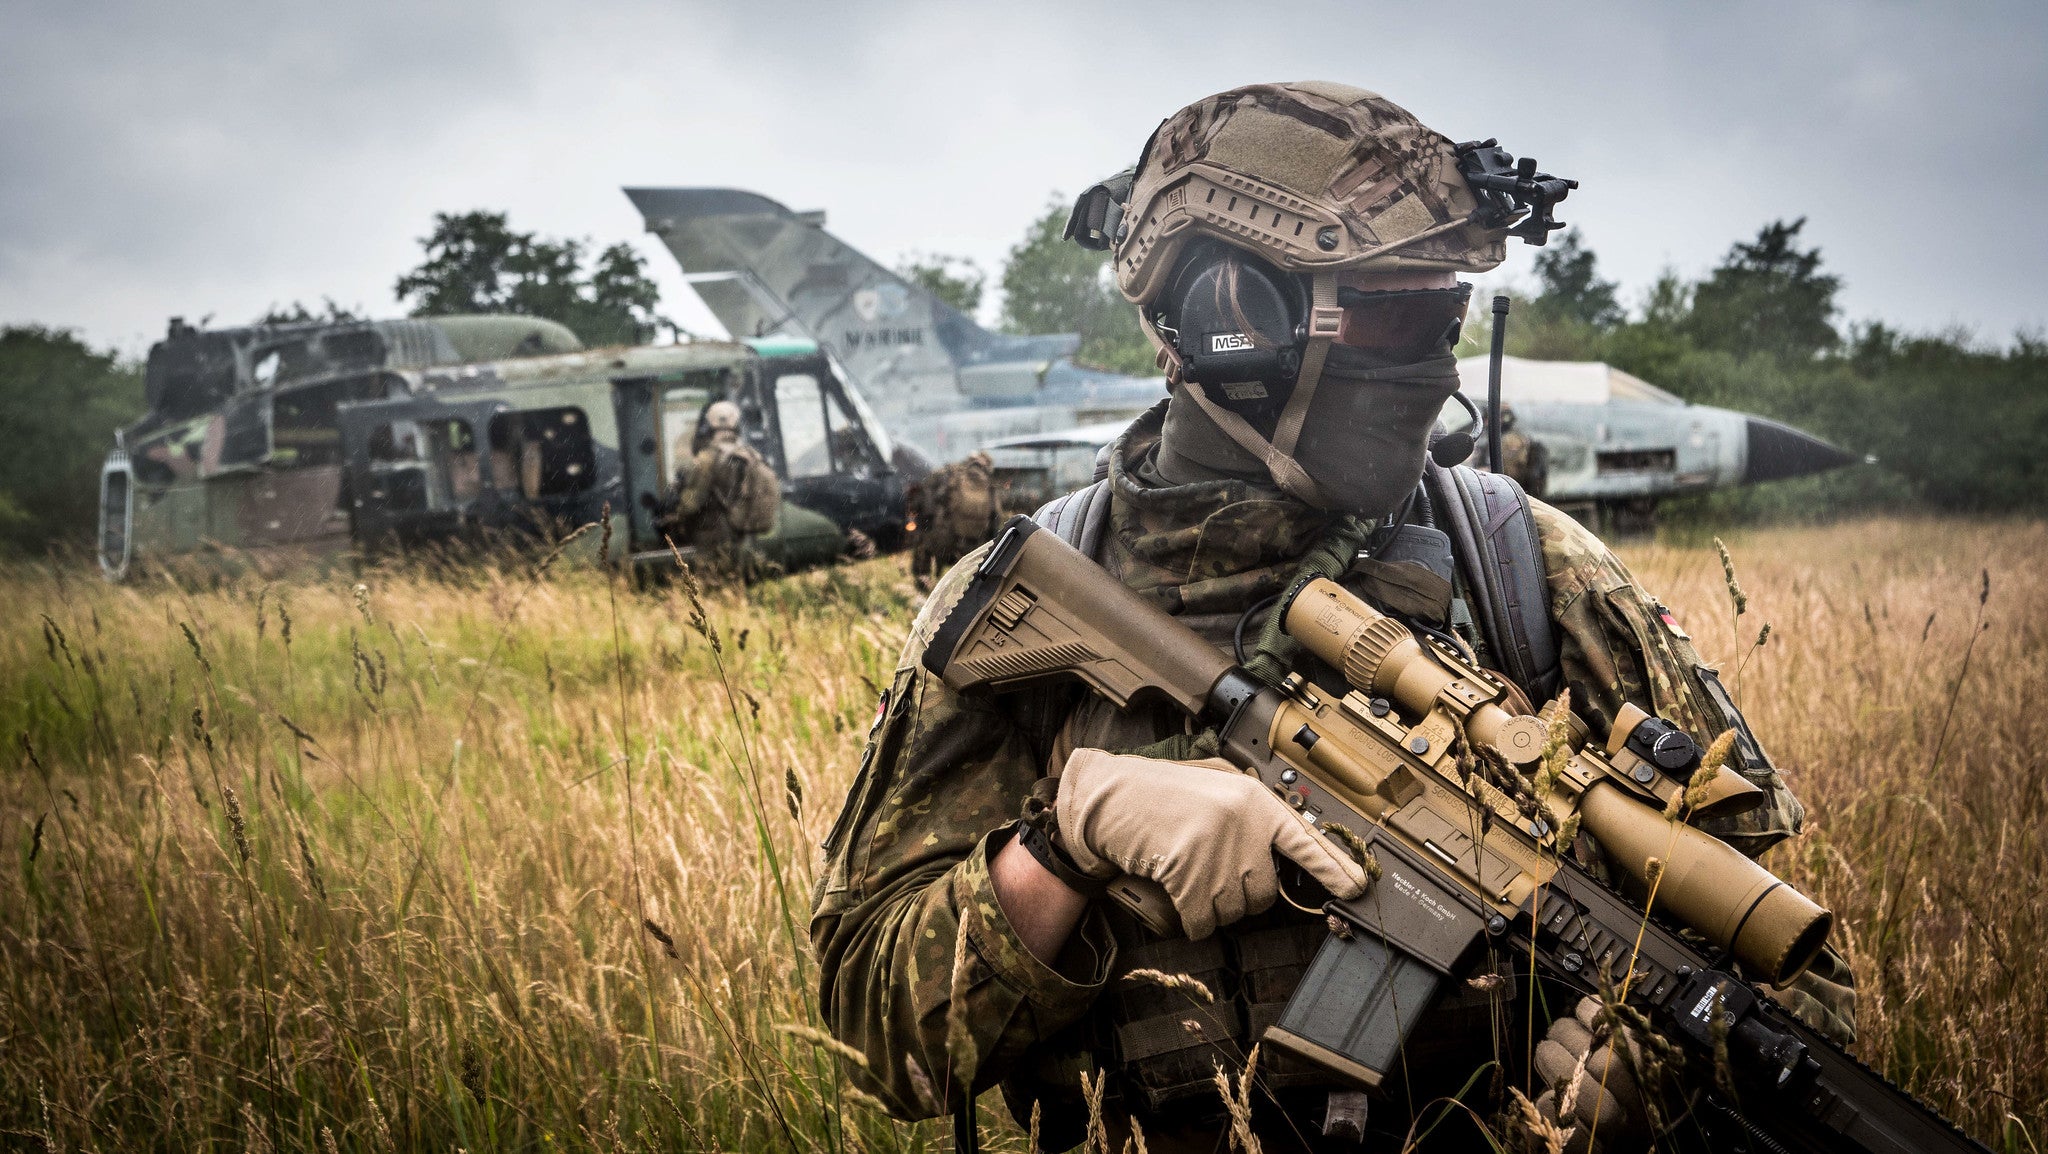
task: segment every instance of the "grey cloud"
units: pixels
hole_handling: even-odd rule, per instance
[[[1252,80],[1324,75],[1384,91],[1453,136],[1493,135],[1585,183],[1562,214],[1583,227],[1610,274],[1639,289],[1668,264],[1696,274],[1768,218],[1801,216],[1847,284],[1847,311],[1924,328],[1968,320],[1994,340],[2048,317],[2032,287],[2048,246],[2022,215],[2048,172],[2043,136],[2048,17],[2036,3],[1937,10],[1816,0],[1691,7],[1584,3],[1397,6],[1333,1],[1261,6],[1254,20],[1241,3],[1041,6],[599,3],[578,6],[450,4],[58,6],[0,3],[0,322],[42,319],[138,350],[171,312],[242,319],[274,300],[322,296],[392,312],[389,287],[435,210],[506,208],[523,227],[608,241],[637,237],[639,223],[617,189],[625,183],[732,184],[830,213],[835,232],[885,261],[911,249],[964,252],[993,268],[1055,187],[1070,192],[1129,161],[1158,119],[1209,91]],[[702,322],[666,253],[642,242],[674,313]]]

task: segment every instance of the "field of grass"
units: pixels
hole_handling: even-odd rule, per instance
[[[917,598],[899,557],[693,599],[681,588],[638,594],[592,570],[508,564],[447,579],[384,571],[293,584],[162,582],[113,589],[80,571],[22,567],[0,574],[0,722],[9,760],[0,800],[0,1145],[54,1150],[945,1149],[950,1135],[886,1120],[843,1083],[813,1030],[805,925],[815,845],[832,819]],[[2048,733],[2048,529],[2037,523],[1868,520],[1822,528],[1759,530],[1728,541],[1749,603],[1738,621],[1713,545],[1644,544],[1623,550],[1643,582],[1670,602],[1727,679],[1810,810],[1808,833],[1770,861],[1839,914],[1839,942],[1863,979],[1861,1054],[2001,1150],[2038,1151],[2048,1110],[2048,783],[2042,772]]]

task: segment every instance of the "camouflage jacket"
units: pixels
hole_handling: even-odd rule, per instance
[[[682,543],[701,548],[714,548],[729,545],[748,532],[765,531],[760,523],[749,524],[750,519],[772,523],[772,511],[766,516],[749,501],[750,478],[755,471],[768,469],[757,450],[734,433],[720,432],[677,471],[677,494],[670,516],[672,530]]]
[[[959,596],[983,551],[977,549],[941,579],[912,626],[842,813],[827,837],[810,931],[820,962],[820,1005],[832,1033],[868,1058],[854,1080],[906,1119],[951,1111],[965,1081],[979,1089],[1002,1080],[1013,1111],[1027,1118],[1033,1099],[1046,1103],[1045,1146],[1054,1150],[1079,1139],[1071,1118],[1083,1070],[1112,1064],[1101,1040],[1131,1018],[1119,975],[1148,964],[1145,933],[1121,912],[1096,903],[1053,965],[1024,949],[990,885],[989,859],[1033,784],[1077,745],[1129,751],[1188,731],[1170,712],[1120,712],[1078,690],[1050,689],[973,699],[954,694],[919,665],[926,644]],[[1127,583],[1225,648],[1242,611],[1280,588],[1334,520],[1273,491],[1236,480],[1163,488],[1146,485],[1134,474],[1158,433],[1157,412],[1127,433],[1112,459],[1112,530],[1100,561]],[[1668,718],[1705,740],[1728,726],[1700,686],[1698,655],[1661,606],[1593,535],[1548,506],[1535,506],[1572,704],[1604,740],[1607,722],[1626,701]],[[1720,834],[1754,854],[1799,830],[1804,811],[1768,762],[1749,771],[1769,802]],[[1319,924],[1286,912],[1243,921],[1210,939],[1321,932]],[[1853,992],[1844,985],[1810,994],[1809,1017],[1853,1016]],[[1283,1000],[1299,970],[1269,975],[1282,988],[1248,997]],[[1242,1048],[1198,1056],[1203,1081],[1213,1060],[1242,1063]]]
[[[936,558],[940,565],[949,565],[975,545],[993,538],[1002,518],[1002,508],[990,462],[986,454],[977,453],[934,470],[913,485],[911,506],[916,530],[914,540],[922,562],[927,554]]]

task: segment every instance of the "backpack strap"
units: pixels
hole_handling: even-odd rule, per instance
[[[1109,521],[1110,501],[1109,482],[1105,477],[1088,486],[1056,498],[1042,506],[1032,516],[1032,520],[1041,527],[1051,531],[1064,542],[1092,559],[1096,557]]]
[[[1526,494],[1511,477],[1461,465],[1445,468],[1431,464],[1425,473],[1435,520],[1450,538],[1473,619],[1496,666],[1538,702],[1553,698],[1562,680],[1559,651],[1549,610],[1549,590],[1540,541]]]

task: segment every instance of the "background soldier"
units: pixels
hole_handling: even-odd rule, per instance
[[[1003,516],[990,456],[981,450],[931,472],[917,483],[909,501],[917,525],[913,540],[912,574],[922,587],[977,546],[992,539]]]
[[[1519,533],[1534,629],[1461,575],[1469,570],[1420,510],[1453,515],[1446,485],[1512,483],[1426,464],[1426,441],[1458,379],[1452,350],[1469,291],[1454,275],[1496,267],[1512,220],[1483,215],[1450,142],[1380,96],[1338,84],[1243,87],[1196,103],[1161,124],[1133,174],[1103,185],[1124,208],[1113,267],[1168,366],[1171,399],[1133,424],[1112,449],[1107,480],[1040,510],[1038,520],[1226,651],[1247,634],[1246,668],[1272,683],[1290,667],[1327,677],[1260,612],[1267,600],[1309,575],[1337,578],[1382,609],[1461,641],[1538,703],[1564,689],[1600,741],[1625,702],[1670,719],[1701,741],[1737,729],[1735,766],[1766,793],[1765,806],[1710,829],[1752,855],[1798,831],[1804,813],[1685,634],[1593,535],[1538,501],[1503,521]],[[1355,896],[1364,874],[1250,776],[1215,772],[1213,741],[1169,708],[1119,709],[1067,687],[964,699],[920,667],[925,646],[980,559],[972,553],[939,582],[912,628],[843,814],[829,836],[811,923],[825,1020],[868,1060],[852,1077],[904,1118],[960,1110],[972,1089],[1000,1082],[1011,1110],[1055,1151],[1080,1142],[1088,1113],[1080,1076],[1100,1068],[1111,1150],[1141,1121],[1149,1150],[1221,1150],[1227,1126],[1213,1071],[1241,1069],[1327,932],[1323,920],[1276,901],[1283,880]],[[1519,1087],[1531,990],[1500,969],[1501,980],[1456,984],[1412,1035],[1401,1086],[1384,1087],[1363,1125],[1394,1150],[1416,1107],[1466,1086],[1484,1116],[1484,1062],[1507,1062]],[[1364,1097],[1328,1073],[1266,1050],[1260,1058],[1254,1125],[1266,1149],[1356,1149],[1340,1121],[1367,1116]],[[1831,956],[1787,995],[1804,1017],[1840,1037],[1854,1029],[1848,974]],[[1100,878],[1140,872],[1165,888],[1185,933],[1161,936],[1100,892]],[[1542,1080],[1567,1078],[1600,1039],[1565,1015],[1533,1055]],[[1052,825],[1010,821],[1027,799],[1051,800]],[[1430,1145],[1456,1141],[1477,1142],[1467,1122],[1446,1122]],[[1640,1122],[1615,1118],[1602,1135],[1642,1137]],[[1614,1098],[1589,1090],[1578,1096],[1580,1118]]]
[[[1546,446],[1519,429],[1516,414],[1511,406],[1503,404],[1501,408],[1501,429],[1502,471],[1517,482],[1530,497],[1542,497],[1546,492],[1548,471]]]
[[[695,547],[712,568],[733,569],[739,561],[748,537],[772,530],[780,495],[779,479],[759,454],[740,434],[741,413],[733,401],[719,400],[704,411],[701,447],[676,471],[677,497],[667,530],[677,545]]]

